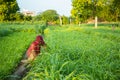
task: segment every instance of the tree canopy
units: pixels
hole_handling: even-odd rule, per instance
[[[111,18],[112,18],[111,20],[115,20],[117,21],[120,14],[120,7],[119,3],[120,4],[119,0],[72,0],[72,5],[73,7],[71,11],[72,17],[76,18],[76,22],[81,21],[81,22],[84,21],[84,23],[87,19],[92,18],[95,16],[97,16],[103,19],[104,20],[109,20]]]
[[[56,21],[57,20],[59,16],[57,12],[54,10],[47,10],[43,12],[40,14],[42,20],[49,21],[47,22],[52,21]]]
[[[36,16],[35,20],[41,21],[39,20],[45,21],[49,24],[56,24],[58,19],[59,19],[59,13],[58,15],[57,11],[53,10],[45,10],[47,11],[43,11],[43,12]]]
[[[19,10],[19,7],[16,1],[17,0],[0,0],[0,21],[8,21],[13,19],[13,15]]]

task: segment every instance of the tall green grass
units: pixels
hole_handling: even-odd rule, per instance
[[[46,30],[47,32],[45,35],[45,40],[47,44],[50,48],[47,53],[43,49],[41,55],[37,57],[37,59],[31,65],[32,67],[30,71],[27,75],[27,76],[22,79],[25,80],[33,79],[48,80],[119,80],[120,78],[120,43],[119,41],[120,37],[119,33],[110,32],[104,31],[98,29],[98,30],[90,28],[89,29],[85,28],[84,30],[84,28],[72,27],[66,27],[62,28],[52,29],[50,28]],[[109,35],[109,33],[117,38],[113,39],[111,39],[113,38]]]
[[[42,50],[40,54],[33,63],[30,64],[31,69],[23,80],[29,80],[33,79],[44,80],[119,80],[120,78],[120,49],[120,29],[118,28],[117,28],[113,31],[111,27],[98,27],[98,29],[96,29],[92,28],[92,25],[88,26],[82,25],[84,26],[79,27],[75,26],[64,26],[60,27],[54,26],[46,29],[45,30],[46,26],[38,24],[0,24],[0,46],[1,44],[0,51],[0,79],[4,79],[10,75],[14,70],[20,60],[30,44],[35,38],[36,34],[37,34],[41,33],[41,29],[43,33],[43,29],[44,31],[45,41],[49,47],[48,51],[46,52],[42,47]]]
[[[33,40],[35,40],[35,38],[38,34],[42,34],[42,32],[36,32],[39,31],[43,31],[46,27],[45,23],[30,24],[19,24],[15,23],[17,24],[9,23],[1,23],[0,26],[0,46],[1,44],[0,51],[0,64],[1,62],[0,67],[0,80],[3,79],[1,80],[5,79],[9,79],[6,77],[9,77],[15,70],[15,69],[20,61],[23,55],[25,55],[25,53],[27,49]],[[37,26],[35,25],[39,26],[36,30],[36,27],[34,26]]]
[[[4,79],[5,78],[9,75],[12,74],[12,73],[15,69],[20,61],[20,60],[25,53],[30,44],[35,38],[36,35],[31,33],[26,33],[18,32],[20,33],[15,33],[8,35],[10,36],[0,37],[0,46],[1,44],[0,51],[0,79]]]

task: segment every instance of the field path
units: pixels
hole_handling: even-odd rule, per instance
[[[24,77],[26,73],[27,72],[29,71],[27,67],[30,63],[29,63],[26,61],[25,61],[24,57],[18,65],[16,69],[13,73],[11,77],[10,76],[9,80],[21,80],[23,76]],[[23,62],[24,61],[26,62]]]

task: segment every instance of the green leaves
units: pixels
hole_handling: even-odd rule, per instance
[[[90,27],[91,25],[86,24],[86,26],[90,26],[89,27],[85,27],[85,25],[82,25],[83,27],[72,26],[70,27],[66,26],[62,27],[54,27],[56,26],[46,28],[50,31],[46,34],[44,34],[44,38],[46,43],[50,48],[47,53],[43,50],[45,49],[41,49],[41,52],[39,56],[35,59],[33,63],[30,64],[31,68],[30,70],[23,80],[35,79],[42,80],[80,80],[78,79],[85,80],[115,80],[119,80],[120,60],[120,54],[119,56],[120,50],[120,29],[116,28],[113,32],[110,27],[106,27],[103,25],[104,27],[99,27],[98,29],[94,29]],[[21,32],[14,31],[14,33],[10,34],[9,34],[9,30],[5,30],[5,26],[9,26],[4,24],[1,25],[4,26],[3,32],[10,35],[0,37],[0,46],[1,44],[0,51],[0,64],[1,62],[0,69],[0,78],[5,76],[3,75],[8,75],[13,69],[17,64],[20,59],[28,47],[31,42],[35,39],[36,34],[32,32],[24,31],[19,31]],[[33,25],[27,25],[23,24],[25,25],[15,25],[14,29],[15,28],[19,27],[19,29],[27,29],[34,28]],[[0,28],[0,34],[2,33],[1,26]],[[12,26],[8,27],[11,28]]]
[[[23,55],[23,53],[24,55],[26,51],[30,44],[35,38],[36,34],[31,32],[26,32],[20,31],[22,32],[16,32],[10,29],[11,27],[8,25],[6,25],[10,27],[5,27],[5,25],[0,25],[0,46],[1,44],[0,51],[0,64],[1,62],[0,67],[0,79],[2,80],[7,77],[7,76],[12,74],[12,73],[15,69],[20,61]],[[15,28],[17,25],[14,25]]]
[[[10,1],[4,0],[5,1],[2,0],[0,3],[0,21],[5,21],[9,20],[7,21],[11,20],[11,19],[10,15],[13,14],[15,14],[19,9],[18,5],[16,1],[17,0],[8,0]]]
[[[85,22],[87,19],[92,18],[95,16],[97,16],[104,21],[119,21],[120,19],[119,20],[120,10],[120,1],[118,0],[72,0],[72,5],[73,7],[71,11],[72,16],[76,18],[77,20],[78,21]],[[78,14],[81,13],[81,15]]]
[[[57,20],[59,16],[55,10],[47,10],[43,12],[38,16],[41,16],[41,19],[48,22],[52,22]]]
[[[118,39],[120,39],[120,36],[118,36],[120,32],[120,31],[114,33],[110,28],[101,28],[97,29],[97,30],[90,27],[77,27],[74,26],[70,27],[52,27],[52,29],[48,27],[50,31],[49,30],[49,34],[45,34],[45,40],[47,44],[50,48],[49,52],[43,52],[35,61],[30,72],[24,79],[24,80],[33,79],[40,79],[45,80],[43,79],[52,80],[97,80],[109,80],[119,79],[119,71],[118,71],[120,68],[118,68],[120,60],[119,62],[119,58],[120,59],[119,55],[120,51],[119,46],[120,48]],[[31,75],[29,74],[34,73]],[[37,73],[37,78],[36,76]]]

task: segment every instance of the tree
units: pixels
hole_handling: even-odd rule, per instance
[[[87,18],[89,18],[90,17],[92,13],[91,8],[91,4],[90,6],[91,1],[89,0],[72,0],[72,5],[73,7],[71,11],[72,17],[76,18],[76,23],[78,24],[80,22],[85,22]]]
[[[111,14],[109,15],[114,15],[112,17],[114,22],[115,20],[117,23],[119,16],[120,18],[120,1],[118,0],[111,0],[113,1],[110,6],[110,12]]]
[[[77,21],[79,22],[80,21],[84,21],[91,17],[95,17],[95,26],[97,29],[97,17],[99,14],[99,13],[103,8],[107,2],[108,1],[110,0],[72,0],[72,5],[73,7],[71,12],[72,14],[72,16],[76,17]]]
[[[53,23],[55,21],[60,18],[59,17],[59,16],[55,10],[47,10],[43,12],[38,16],[42,19],[40,20],[42,20]]]
[[[36,21],[40,21],[42,18],[40,13],[39,15],[38,15],[32,18]]]
[[[17,11],[16,15],[14,15],[15,20],[18,21],[23,21],[24,19],[24,15],[22,13],[18,12]]]
[[[24,16],[24,20],[27,21],[31,21],[32,20],[32,16]]]
[[[63,15],[62,18],[63,25],[64,24],[69,24],[69,18]]]
[[[8,21],[13,19],[9,16],[13,16],[15,13],[16,15],[16,13],[19,9],[18,5],[16,1],[17,0],[0,0],[0,21]]]
[[[99,14],[98,16],[104,20],[111,21],[116,21],[116,22],[120,20],[119,18],[120,16],[120,4],[119,6],[120,2],[119,0],[107,0],[105,5],[104,5],[103,9]]]

